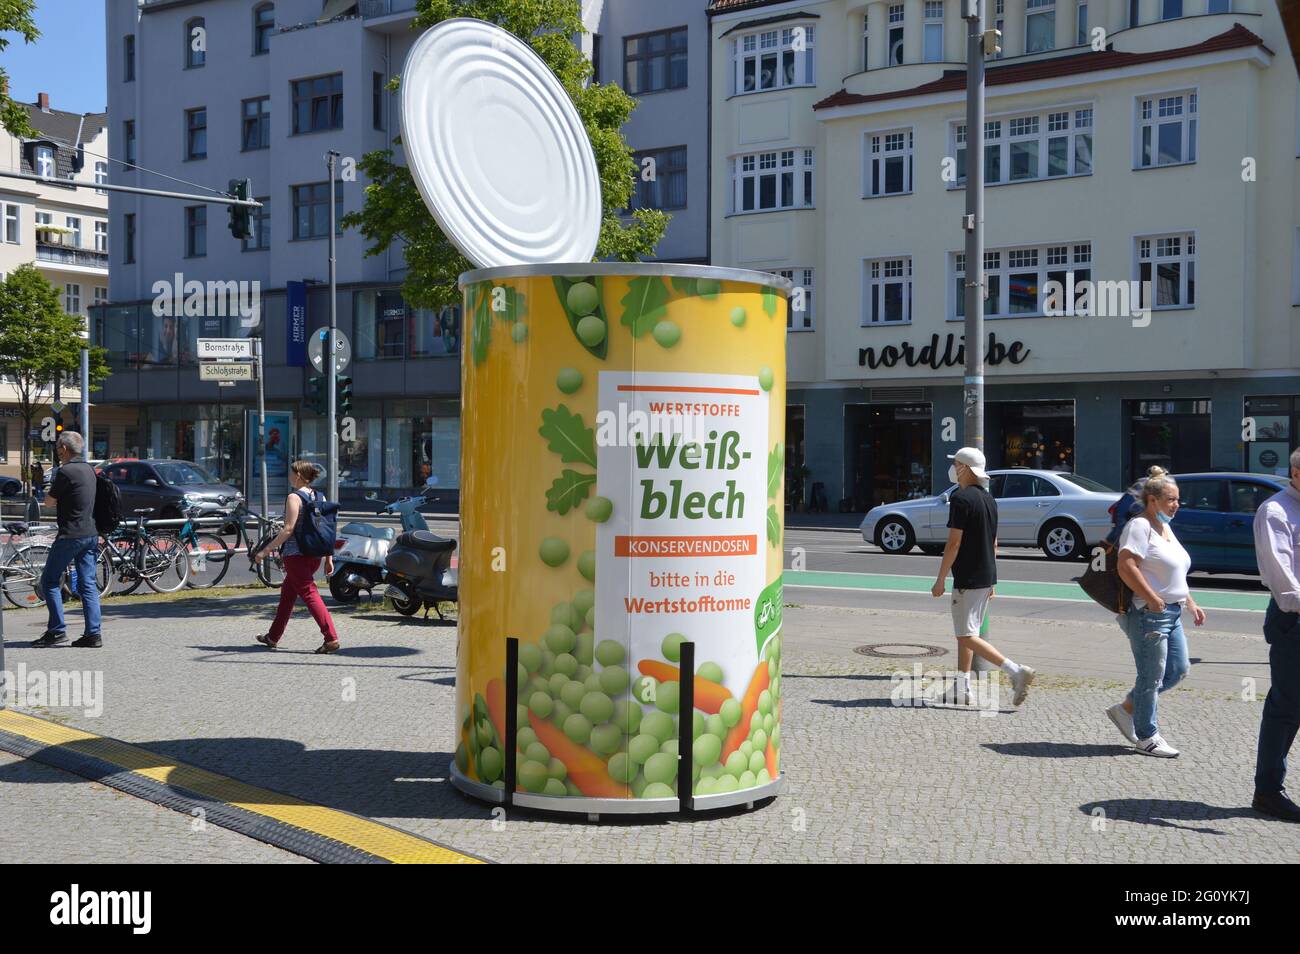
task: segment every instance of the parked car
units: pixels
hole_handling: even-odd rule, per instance
[[[21,493],[22,489],[22,482],[16,477],[5,476],[0,478],[0,497],[8,497],[15,496]]]
[[[1286,478],[1264,474],[1222,472],[1208,472],[1173,475],[1180,491],[1180,508],[1172,526],[1176,535],[1191,556],[1193,573],[1230,573],[1258,575],[1253,534],[1254,513],[1263,502],[1286,486]],[[1113,521],[1117,519],[1119,501],[1112,516]]]
[[[990,493],[996,498],[999,515],[998,542],[1000,546],[1039,547],[1052,560],[1072,560],[1082,558],[1091,546],[1102,541],[1111,529],[1111,509],[1121,493],[1086,477],[1054,471],[1014,468],[990,471]],[[924,553],[940,554],[947,539],[948,501],[955,484],[939,495],[881,505],[868,512],[861,525],[863,539],[892,554],[905,554],[918,544]]]
[[[244,498],[237,488],[217,481],[203,469],[191,462],[180,460],[115,460],[102,463],[99,470],[117,485],[122,498],[122,511],[127,518],[133,518],[135,509],[149,507],[154,509],[153,518],[172,519],[181,517],[192,508],[198,508],[200,517],[229,515]]]

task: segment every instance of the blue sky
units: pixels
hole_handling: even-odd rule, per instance
[[[103,0],[36,0],[36,21],[42,36],[30,46],[18,34],[7,34],[10,44],[0,57],[10,78],[10,95],[20,102],[35,102],[38,92],[49,92],[52,107],[73,112],[92,112],[106,110],[105,25]]]

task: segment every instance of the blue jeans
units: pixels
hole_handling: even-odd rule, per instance
[[[40,588],[48,609],[47,632],[66,632],[60,584],[61,577],[70,564],[76,563],[76,588],[81,600],[85,624],[85,635],[99,635],[101,630],[101,612],[99,594],[95,584],[96,578],[95,567],[97,548],[97,537],[58,538],[51,547],[40,581]]]
[[[1255,793],[1269,795],[1282,792],[1287,766],[1287,755],[1300,727],[1300,614],[1283,612],[1271,599],[1266,612],[1263,631],[1269,648],[1271,686],[1264,704],[1258,742]]]
[[[1182,605],[1168,605],[1164,611],[1157,613],[1130,607],[1124,618],[1124,627],[1129,639],[1137,670],[1135,686],[1128,696],[1134,707],[1134,730],[1141,741],[1156,734],[1157,696],[1175,687],[1186,675],[1189,669],[1188,649],[1181,621]]]

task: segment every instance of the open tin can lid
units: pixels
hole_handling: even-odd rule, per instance
[[[600,181],[592,146],[571,98],[545,62],[525,42],[493,24],[470,18],[455,18],[437,24],[417,38],[406,59],[402,79],[402,139],[410,171],[427,207],[450,240],[478,267],[590,261],[595,253],[602,217]]]

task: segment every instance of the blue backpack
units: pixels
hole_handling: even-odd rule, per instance
[[[305,556],[324,557],[333,555],[337,538],[337,515],[340,508],[338,503],[325,500],[324,496],[314,491],[309,499],[304,495],[302,507],[294,531],[294,538],[300,553]]]

